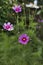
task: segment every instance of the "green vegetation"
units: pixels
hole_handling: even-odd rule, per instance
[[[34,21],[34,17],[30,15],[30,18],[28,15],[29,20],[29,24],[27,25],[25,25],[26,18],[25,14],[26,16],[24,9],[22,5],[23,10],[19,15],[18,13],[19,21],[19,31],[20,31],[17,35],[18,30],[16,24],[17,19],[15,18],[17,17],[16,13],[12,10],[12,6],[17,3],[15,2],[17,1],[11,0],[0,0],[0,65],[43,65],[43,35],[42,31],[43,33],[43,29],[42,28],[38,29],[38,31],[36,29],[36,27],[38,24],[43,27],[43,24],[42,26],[43,22],[42,24],[38,23]],[[30,38],[30,42],[29,40],[28,44],[24,45],[20,44],[18,41],[19,36],[22,34],[23,34],[26,33]],[[4,28],[2,27],[5,22],[11,22],[14,26],[14,30],[9,32],[10,31],[6,31],[2,29]],[[42,38],[38,37],[37,35],[37,31],[38,33],[39,34],[42,36]],[[43,8],[41,13],[42,15],[43,10]],[[27,27],[26,26],[28,26],[28,30]],[[43,20],[43,17],[42,18]]]

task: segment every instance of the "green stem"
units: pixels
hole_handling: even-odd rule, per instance
[[[34,13],[34,17],[35,17],[37,10],[37,8]]]
[[[29,9],[29,17],[30,15],[30,7]],[[30,16],[29,19],[30,21]]]
[[[18,1],[16,0],[16,5]]]
[[[23,10],[25,22],[25,27],[26,25],[26,14],[25,9],[25,5],[23,5]]]
[[[18,18],[19,18],[17,13],[17,30],[19,33],[19,23]]]

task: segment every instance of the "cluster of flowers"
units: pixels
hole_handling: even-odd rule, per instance
[[[27,34],[22,34],[21,36],[20,34],[19,40],[18,38],[19,43],[23,44],[27,44],[30,40],[30,38],[31,37],[27,36]],[[15,30],[14,29],[13,23],[12,25],[10,22],[9,22],[3,24],[3,29],[9,31]],[[12,8],[15,13],[19,13],[23,10],[22,9],[20,5],[16,5],[12,7]],[[39,22],[43,22],[43,20],[39,20]]]
[[[10,31],[14,30],[13,23],[12,25],[9,21],[8,23],[4,23],[3,27],[5,30]],[[11,8],[17,13],[21,12],[22,10],[21,6],[19,4],[17,7],[17,5]]]
[[[19,43],[24,44],[24,45],[28,43],[30,40],[29,36],[26,35],[28,34],[22,34],[21,36],[20,34],[19,40],[18,38]],[[12,25],[10,22],[9,22],[3,24],[3,29],[9,31],[15,30],[14,29],[13,23]],[[17,13],[21,12],[22,10],[21,6],[19,4],[17,7],[17,5],[11,8]]]
[[[21,36],[20,34],[19,41],[18,39],[19,43],[23,44],[27,44],[30,39],[29,40],[29,36],[26,35],[28,34],[22,34]],[[13,23],[12,25],[9,21],[8,23],[4,23],[3,28],[6,30],[10,31],[14,30]]]
[[[30,39],[29,40],[29,36],[26,35],[28,34],[22,34],[21,36],[20,34],[19,41],[18,39],[19,43],[23,44],[27,44]],[[3,28],[8,31],[10,31],[14,30],[13,23],[12,25],[9,21],[8,23],[4,23]]]

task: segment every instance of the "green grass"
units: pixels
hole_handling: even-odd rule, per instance
[[[0,34],[0,65],[43,65],[43,61],[41,64],[41,60],[43,60],[42,57],[42,52],[43,54],[42,50],[43,46],[42,47],[43,44],[36,36],[32,30],[28,30],[28,31],[23,32],[19,34],[18,36],[16,35],[14,35],[10,36],[3,32]],[[18,42],[18,39],[19,35],[23,33],[25,33],[30,36],[31,40],[27,45],[23,45]]]

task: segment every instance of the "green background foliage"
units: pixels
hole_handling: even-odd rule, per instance
[[[23,12],[19,14],[21,15],[20,18],[21,16],[20,21],[22,22],[19,23],[20,27],[20,34],[17,35],[17,31],[16,28],[18,27],[15,26],[16,22],[16,14],[13,12],[12,7],[16,2],[15,0],[10,1],[12,0],[0,0],[0,65],[43,65],[43,41],[40,40],[36,35],[36,27],[37,23],[32,21],[31,19],[33,18],[30,19],[31,23],[30,21],[29,26],[30,27],[27,31],[27,29],[24,29],[24,22],[25,16],[24,18],[25,15],[24,14],[22,15]],[[18,42],[18,40],[19,36],[23,33],[25,33],[29,36],[30,36],[31,39],[30,42],[29,41],[27,45],[23,45]],[[8,32],[2,30],[2,26],[4,22],[8,22],[8,21],[12,23],[13,25],[14,23],[15,29],[14,27],[14,31],[10,32],[6,31]],[[43,0],[38,1],[40,2]],[[18,1],[21,2],[21,0]],[[27,0],[23,1],[25,2]],[[42,4],[41,2],[40,4]]]

